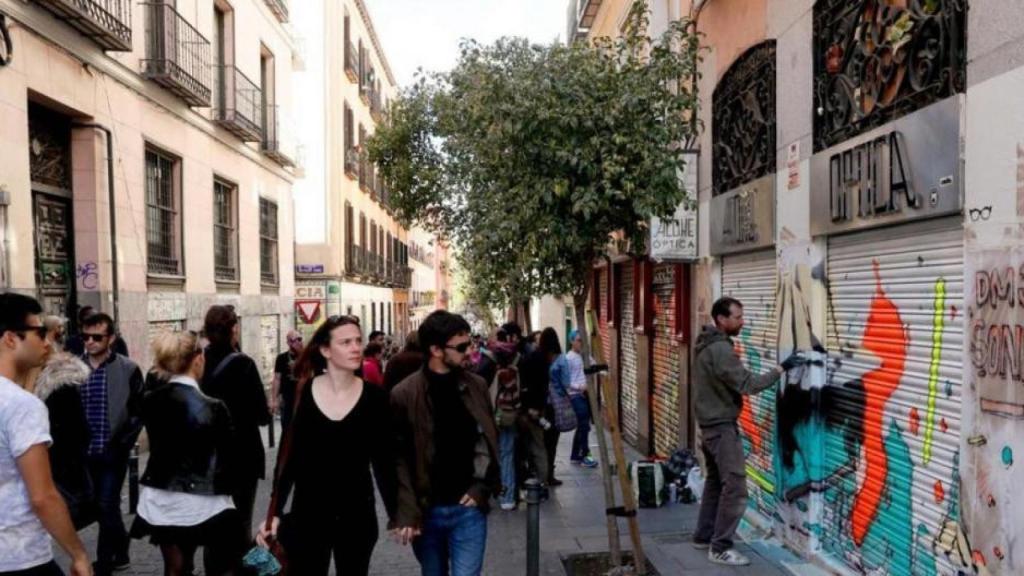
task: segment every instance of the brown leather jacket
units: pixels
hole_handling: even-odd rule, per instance
[[[434,456],[433,431],[433,418],[427,394],[427,379],[423,368],[412,374],[396,386],[391,394],[393,429],[396,441],[398,492],[395,524],[399,527],[421,527],[424,514],[431,506],[430,468]],[[484,512],[488,511],[490,496],[499,494],[501,489],[496,428],[494,413],[485,382],[478,376],[465,370],[460,377],[459,386],[466,408],[478,423],[479,434],[474,462],[474,483],[467,492]]]

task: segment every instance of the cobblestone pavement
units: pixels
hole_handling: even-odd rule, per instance
[[[752,558],[753,568],[733,569],[712,565],[707,561],[706,552],[694,551],[689,542],[691,531],[696,522],[697,505],[672,504],[658,509],[641,509],[638,514],[644,548],[650,560],[662,575],[691,574],[699,575],[756,574],[760,576],[775,576],[797,571],[803,574],[814,574],[814,569],[803,563],[749,526],[744,527],[745,542],[738,548]],[[552,498],[541,506],[541,574],[545,576],[565,575],[561,559],[568,554],[607,551],[608,543],[604,511],[604,496],[599,468],[591,470],[573,466],[567,461],[572,434],[562,434],[555,474],[566,483],[552,490]],[[487,549],[483,574],[490,576],[522,576],[526,569],[526,511],[525,506],[509,513],[497,509],[489,515]],[[382,530],[373,556],[370,573],[374,575],[418,575],[418,566],[410,547],[403,547]],[[134,540],[131,547],[132,569],[118,574],[145,575],[162,575],[162,561],[158,550],[146,542]],[[267,508],[269,497],[269,482],[263,482],[257,498],[257,516]],[[96,530],[94,526],[83,531],[82,536],[90,553],[95,550]],[[625,521],[620,521],[621,540],[625,549],[630,549],[628,530]],[[272,468],[277,449],[268,449],[268,471]],[[377,506],[381,526],[387,525],[382,507]],[[58,551],[58,561],[66,567],[66,561]],[[635,458],[636,454],[630,450],[626,458]],[[124,500],[127,510],[127,489]],[[133,518],[126,516],[126,524]]]

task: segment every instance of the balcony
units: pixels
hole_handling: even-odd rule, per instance
[[[357,48],[350,42],[348,42],[345,47],[344,54],[344,67],[345,73],[349,80],[354,83],[359,81],[358,63]]]
[[[278,20],[283,23],[288,22],[289,14],[288,6],[286,0],[265,0],[266,5],[267,5]]]
[[[263,114],[262,94],[260,88],[235,67],[230,65],[218,67],[220,89],[215,109],[215,120],[222,127],[246,142],[260,142],[262,138]]]
[[[168,4],[154,2],[141,4],[145,7],[146,58],[141,61],[143,75],[171,91],[191,106],[206,107],[211,106],[212,84],[210,68],[211,60],[211,43]]]
[[[281,106],[275,105],[269,105],[265,107],[264,120],[264,136],[260,147],[263,153],[284,167],[291,167],[295,165],[296,149],[290,122],[282,120]]]
[[[53,13],[58,19],[63,20],[86,36],[90,38],[106,51],[132,51],[131,10],[131,0],[37,0],[38,3]]]
[[[359,176],[360,165],[358,149],[355,147],[348,147],[344,155],[344,170],[347,175],[353,178],[358,178]]]

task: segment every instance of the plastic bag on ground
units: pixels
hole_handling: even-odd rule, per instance
[[[690,489],[695,499],[699,500],[702,496],[704,484],[704,479],[700,467],[695,466],[689,470],[686,480],[686,487]]]

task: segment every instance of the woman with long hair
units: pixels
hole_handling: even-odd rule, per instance
[[[351,316],[332,316],[320,326],[296,362],[295,371],[298,382],[295,416],[279,451],[277,478],[268,516],[273,516],[269,526],[261,526],[257,541],[264,546],[277,537],[288,553],[290,572],[306,576],[327,575],[333,554],[336,574],[367,575],[371,554],[378,537],[378,529],[372,479],[375,479],[389,517],[394,518],[396,502],[396,474],[388,394],[382,387],[364,382],[356,374],[362,365],[363,335],[357,319]],[[285,504],[294,486],[294,495],[290,513],[284,517]]]
[[[142,413],[150,444],[150,457],[140,482],[142,486],[135,520],[131,532],[136,539],[149,535],[151,543],[160,547],[167,576],[188,575],[192,573],[194,553],[199,546],[204,547],[204,568],[207,575],[233,574],[239,564],[246,542],[237,536],[238,514],[232,499],[232,427],[228,409],[222,401],[207,396],[200,391],[198,382],[204,373],[205,359],[198,334],[190,331],[161,334],[153,341],[154,371],[144,395]]]
[[[551,424],[544,432],[544,440],[548,466],[548,472],[547,485],[552,486],[561,486],[563,482],[555,477],[555,461],[560,432],[555,425],[554,409],[549,398],[552,393],[567,398],[570,385],[570,373],[568,364],[561,347],[557,333],[553,328],[549,327],[541,331],[538,341],[538,350],[544,354],[549,363],[549,396],[545,408],[545,417]]]

